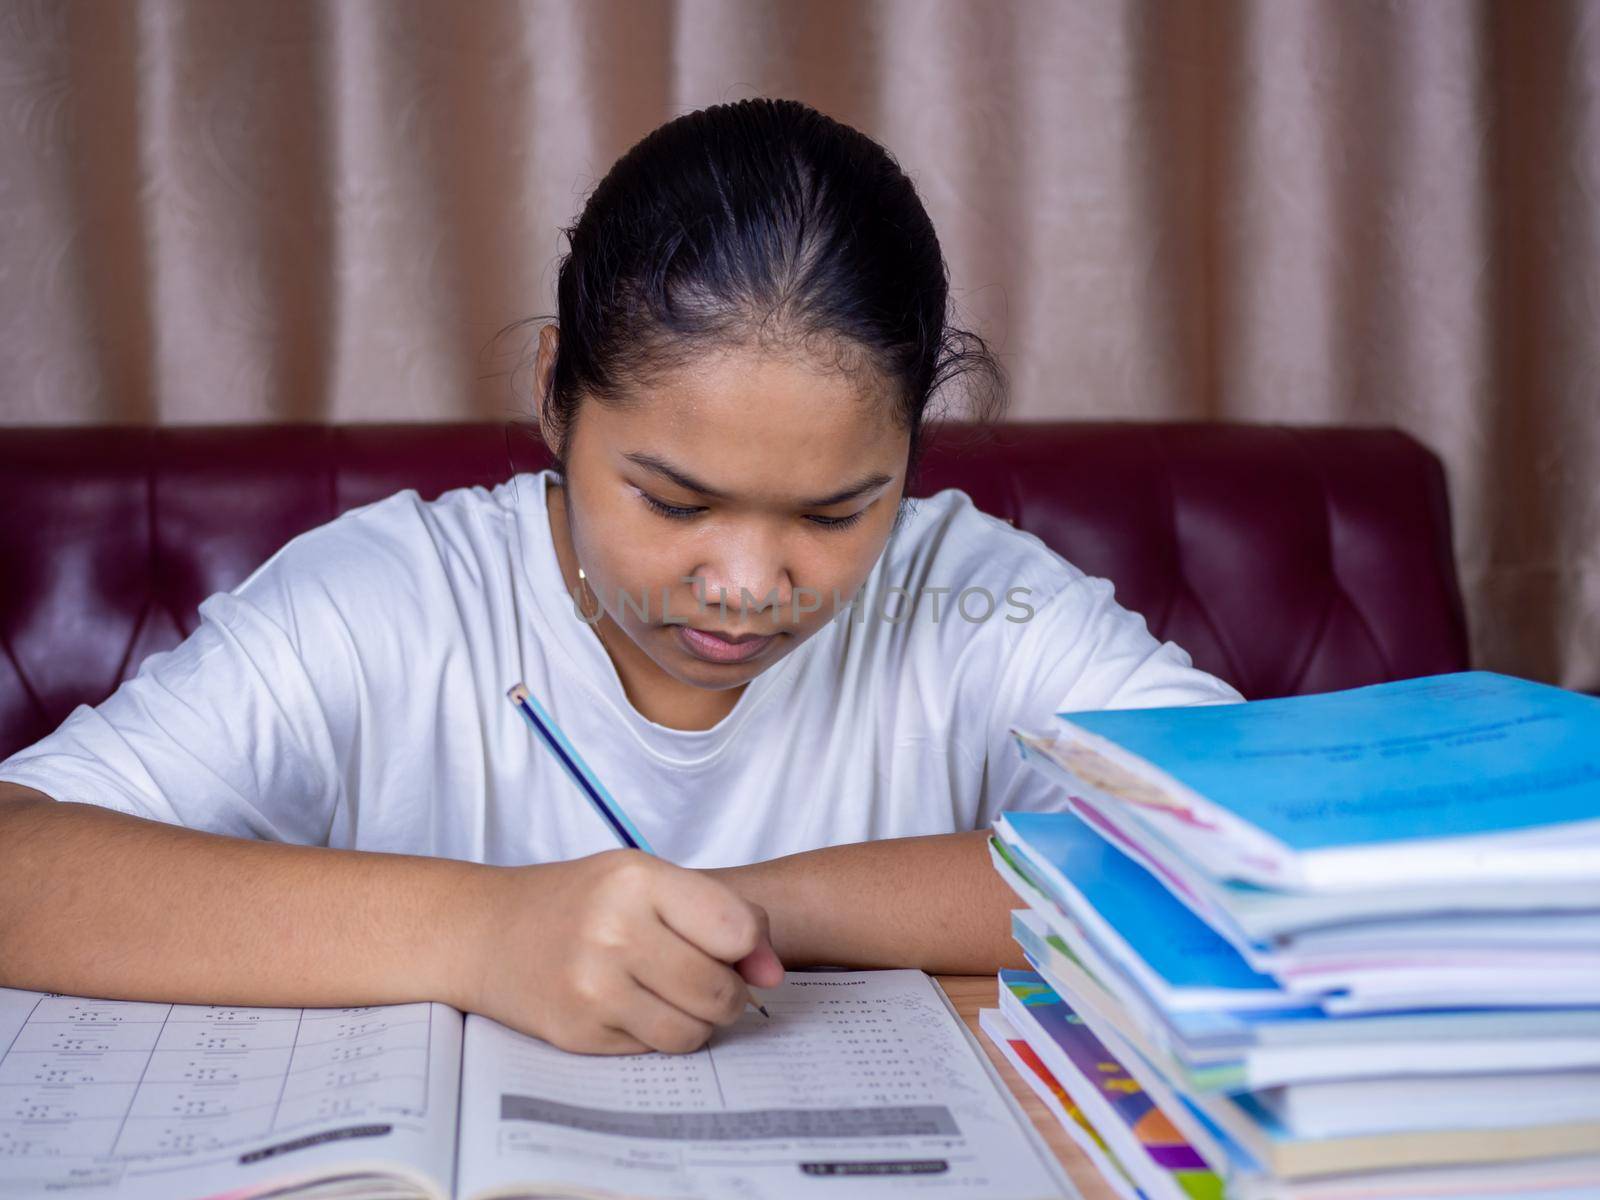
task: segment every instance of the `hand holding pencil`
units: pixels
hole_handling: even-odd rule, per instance
[[[765,914],[712,874],[681,867],[632,849],[616,849],[560,862],[486,869],[459,910],[468,919],[451,923],[461,947],[453,953],[452,991],[438,997],[572,1052],[606,1054],[685,1053],[700,1049],[719,1027],[745,1020],[749,981],[765,987],[782,981],[782,969],[766,944]]]
[[[707,874],[673,866],[655,857],[648,843],[545,710],[521,683],[509,690],[508,697],[625,849],[557,865],[592,875],[582,893],[569,896],[561,920],[578,922],[566,935],[581,957],[599,951],[597,958],[580,966],[582,992],[617,1019],[641,1024],[629,1039],[651,1049],[697,1049],[714,1026],[735,1020],[747,999],[767,1017],[767,1009],[750,999],[745,985],[776,986],[784,971],[771,945],[764,911]],[[701,1035],[693,1045],[683,1046],[696,1027],[685,1022],[699,1022]],[[672,1046],[657,1045],[648,1035],[653,1031]],[[628,980],[616,978],[618,969],[626,970]]]

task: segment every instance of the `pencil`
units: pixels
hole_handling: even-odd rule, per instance
[[[651,847],[562,732],[556,722],[531,693],[524,683],[519,682],[507,691],[508,698],[528,722],[624,846],[656,856]],[[748,1001],[765,1017],[770,1018],[768,1010],[752,998]]]

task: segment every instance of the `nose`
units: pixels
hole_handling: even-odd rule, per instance
[[[732,614],[746,615],[760,621],[781,622],[783,613],[791,603],[793,584],[779,540],[752,534],[727,541],[719,548],[720,552],[702,562],[694,572],[700,581],[697,588],[708,607],[724,606]]]

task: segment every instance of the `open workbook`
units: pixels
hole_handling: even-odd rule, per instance
[[[572,1055],[485,1018],[435,1003],[344,1009],[229,1008],[97,1000],[0,988],[0,1196],[115,1197],[120,1200],[272,1197],[276,1200],[486,1200],[515,1197],[857,1197],[908,1193],[1013,1200],[1070,1195],[1070,1186],[936,983],[919,970],[795,973],[762,996],[771,1020],[750,1012],[694,1054]]]

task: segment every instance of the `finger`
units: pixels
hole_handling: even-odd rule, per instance
[[[743,1012],[748,999],[746,983],[734,969],[710,956],[669,929],[663,927],[630,961],[629,968],[636,981],[659,997],[693,1017],[718,1025],[730,1024]]]
[[[740,976],[750,984],[757,987],[775,987],[783,981],[785,970],[771,943],[768,915],[765,909],[755,905],[760,933],[757,945],[750,953],[735,963],[734,968]]]
[[[599,1028],[575,1039],[557,1038],[550,1043],[561,1049],[574,1053],[621,1055],[651,1053],[651,1048],[623,1030],[608,1026]]]
[[[739,961],[756,949],[762,936],[760,911],[725,884],[697,871],[681,869],[658,876],[653,896],[656,912],[662,921],[681,937],[718,961],[731,964]]]
[[[782,983],[785,976],[785,969],[768,941],[764,940],[757,948],[735,964],[734,969],[750,986],[768,988],[775,987]]]
[[[637,1039],[650,1049],[675,1054],[692,1052],[703,1046],[715,1029],[714,1025],[682,1011],[636,981],[630,980],[612,1023],[623,1032]]]

